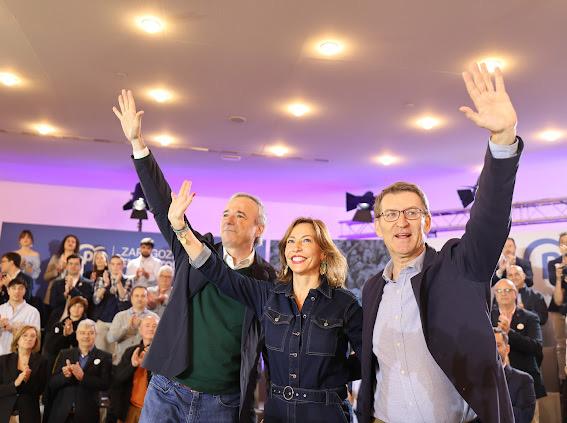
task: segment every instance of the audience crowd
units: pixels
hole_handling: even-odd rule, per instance
[[[72,234],[64,237],[57,252],[50,258],[43,277],[46,288],[43,298],[37,298],[37,283],[40,276],[40,256],[33,248],[34,234],[25,229],[19,236],[19,249],[2,254],[0,282],[0,421],[44,422],[100,422],[102,409],[107,422],[138,422],[152,372],[143,368],[144,356],[150,347],[160,319],[168,304],[175,270],[151,255],[154,243],[150,237],[141,240],[139,257],[125,265],[124,259],[118,255],[109,256],[104,250],[95,251],[91,267],[86,269],[79,253],[80,240]],[[565,330],[567,275],[567,232],[559,236],[560,257],[549,262],[549,281],[554,287],[554,293],[548,306],[542,294],[533,287],[533,275],[530,261],[516,257],[516,243],[511,237],[507,241],[493,279],[493,304],[491,315],[497,348],[504,366],[516,422],[537,421],[540,401],[546,394],[541,368],[543,357],[542,326],[551,322],[556,338],[559,380],[564,384],[567,369],[565,365]]]

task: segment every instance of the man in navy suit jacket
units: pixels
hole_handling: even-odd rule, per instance
[[[508,356],[510,352],[509,339],[507,334],[500,328],[494,328],[495,337],[497,349],[503,364],[513,409],[515,421],[517,423],[530,423],[534,416],[536,405],[536,397],[533,378],[527,373],[514,368],[509,363]]]
[[[141,111],[137,111],[132,93],[123,90],[119,98],[120,111],[114,110],[133,149],[134,163],[142,188],[160,231],[172,250],[175,261],[175,278],[169,302],[161,319],[151,348],[144,359],[143,367],[154,373],[145,398],[141,422],[169,420],[180,421],[186,418],[186,409],[199,416],[204,422],[214,417],[216,422],[255,422],[253,405],[258,359],[264,345],[259,323],[252,310],[223,295],[197,270],[191,268],[186,252],[169,223],[167,215],[171,199],[171,189],[154,157],[146,146],[141,135]],[[255,197],[240,192],[229,200],[221,218],[221,241],[214,246],[230,266],[257,279],[275,280],[275,270],[253,250],[259,244],[265,225],[264,205]],[[210,233],[204,237],[210,244],[215,243]],[[197,395],[198,401],[192,401],[193,395]]]
[[[516,135],[516,113],[505,90],[503,78],[499,68],[492,77],[486,67],[476,65],[462,75],[477,112],[465,106],[460,109],[476,124],[491,131],[490,141],[474,204],[463,237],[448,241],[439,253],[426,245],[425,238],[431,227],[431,217],[426,196],[415,184],[396,183],[382,191],[375,201],[375,230],[383,239],[392,259],[385,269],[365,284],[362,298],[364,314],[363,339],[361,362],[362,380],[358,398],[357,412],[361,423],[376,421],[398,422],[429,421],[465,422],[476,420],[494,423],[513,421],[513,413],[504,372],[497,355],[494,337],[489,317],[490,281],[509,232],[511,207],[517,167],[523,143]]]
[[[507,273],[507,269],[509,266],[516,265],[521,267],[525,274],[525,284],[529,287],[533,286],[533,271],[530,261],[516,256],[516,244],[514,239],[510,237],[507,239],[500,258],[497,269],[493,277],[492,282],[493,285],[499,280],[503,278],[508,278]]]

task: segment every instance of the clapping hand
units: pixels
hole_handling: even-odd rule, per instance
[[[506,316],[502,314],[500,314],[499,317],[498,327],[502,329],[505,333],[508,333],[510,329],[510,323],[511,323],[510,319]]]
[[[63,334],[64,336],[68,336],[72,334],[74,332],[73,325],[71,319],[66,319],[64,325],[63,330]]]
[[[509,145],[514,143],[516,135],[517,115],[510,99],[506,91],[502,72],[499,68],[495,68],[494,75],[490,74],[485,63],[480,65],[474,64],[469,71],[463,73],[463,78],[469,95],[477,111],[465,106],[459,108],[463,112],[467,118],[474,122],[478,126],[486,129],[491,132],[491,141],[496,144]]]
[[[31,375],[31,370],[29,366],[26,366],[23,371],[22,370],[16,379],[15,378],[14,384],[16,387],[20,386],[23,382],[27,382],[29,379]]]
[[[134,352],[131,359],[131,363],[133,367],[138,367],[142,364],[145,354],[146,350],[144,347],[144,349],[140,351],[140,347],[137,347],[134,351]]]
[[[84,376],[84,372],[82,368],[78,362],[74,364],[72,364],[70,365],[70,369],[72,374],[78,381],[82,381]]]

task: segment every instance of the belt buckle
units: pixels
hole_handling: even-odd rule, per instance
[[[284,399],[289,401],[290,400],[293,398],[294,394],[294,390],[291,386],[287,385],[289,386],[285,386],[282,392],[282,395]]]

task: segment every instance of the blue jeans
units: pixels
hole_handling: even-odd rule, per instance
[[[160,375],[154,374],[149,384],[139,423],[176,423],[180,422],[191,423],[238,423],[240,397],[240,393],[221,395],[214,395],[193,391],[179,383]]]

